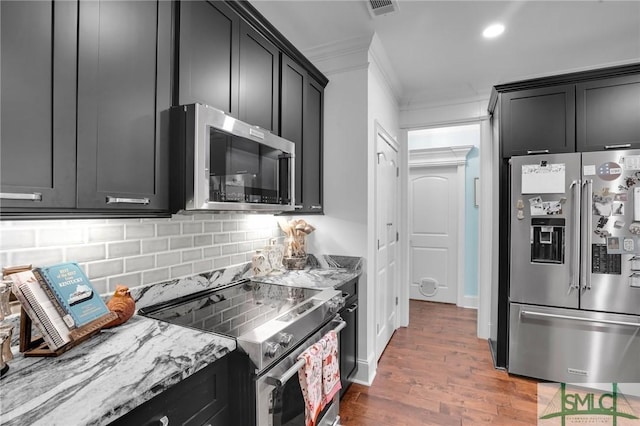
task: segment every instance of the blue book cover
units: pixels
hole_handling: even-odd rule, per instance
[[[62,307],[72,316],[76,327],[80,327],[110,312],[98,293],[96,292],[88,278],[76,262],[69,262],[38,269],[45,281],[50,287]]]

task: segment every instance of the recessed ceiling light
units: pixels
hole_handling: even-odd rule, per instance
[[[504,25],[497,23],[498,24],[493,24],[487,27],[483,32],[483,36],[486,38],[494,38],[500,35],[504,32],[505,28]]]

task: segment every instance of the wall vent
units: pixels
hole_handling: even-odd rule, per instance
[[[398,11],[398,0],[367,0],[368,9],[372,17],[374,18],[378,16],[386,15]]]

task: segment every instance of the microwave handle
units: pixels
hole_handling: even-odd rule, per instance
[[[302,359],[297,362],[280,376],[279,377],[267,376],[266,378],[266,382],[273,386],[280,387],[296,374],[301,367],[303,367],[306,361]],[[333,329],[337,334],[346,327],[347,323],[341,319],[337,326]]]

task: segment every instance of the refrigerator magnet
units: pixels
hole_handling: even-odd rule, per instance
[[[631,252],[635,251],[634,250],[634,240],[631,238],[624,238],[623,243],[623,247],[624,251]]]
[[[600,165],[597,170],[596,173],[599,178],[606,181],[610,181],[618,179],[622,173],[622,168],[618,163],[612,162],[608,162]]]
[[[607,253],[610,254],[616,254],[620,252],[620,244],[619,237],[608,237],[607,240]]]

